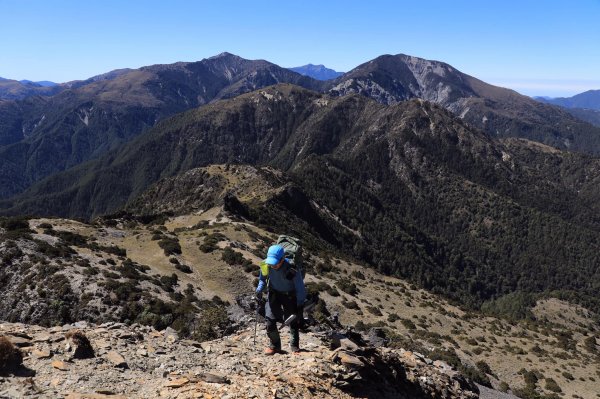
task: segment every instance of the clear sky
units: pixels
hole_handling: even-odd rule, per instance
[[[522,0],[518,1],[446,0],[412,1],[262,0],[189,1],[175,0],[119,0],[74,1],[60,0],[0,0],[0,77],[13,79],[48,80],[60,82],[85,78],[119,68],[183,61],[196,61],[226,51],[251,59],[265,59],[285,67],[316,63],[344,72],[382,54],[406,54],[447,62],[461,71],[491,83],[512,88],[524,94],[556,96],[571,95],[590,89],[600,89],[600,0]]]

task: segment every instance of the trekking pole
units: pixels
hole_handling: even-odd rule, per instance
[[[253,342],[254,347],[256,344],[257,327],[258,319],[258,309],[257,309],[255,317],[254,335]]]
[[[261,299],[258,295],[254,298],[256,298],[256,308],[255,317],[254,334],[253,343],[254,347],[256,345],[256,341],[257,329],[258,319],[261,303]]]

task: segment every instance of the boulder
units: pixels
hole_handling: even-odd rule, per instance
[[[124,368],[124,369],[128,368],[128,365],[124,357],[119,353],[115,351],[109,351],[105,356],[108,361],[114,365],[114,367],[120,368]]]

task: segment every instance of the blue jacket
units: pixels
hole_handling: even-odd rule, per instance
[[[298,270],[292,280],[287,280],[286,275],[291,266],[286,260],[282,266],[277,271],[269,266],[269,273],[268,277],[269,289],[274,289],[275,291],[288,293],[295,291],[296,297],[297,305],[302,305],[306,299],[306,291],[301,271]],[[256,290],[257,293],[263,292],[267,284],[267,277],[263,276],[262,270],[259,275],[259,283]]]

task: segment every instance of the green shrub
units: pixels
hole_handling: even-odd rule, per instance
[[[141,276],[140,277],[140,273],[135,266],[134,262],[129,259],[125,259],[127,260],[123,261],[121,266],[117,269],[124,278],[128,278],[134,280],[139,280]]]
[[[479,370],[484,373],[492,375],[493,373],[490,367],[485,361],[481,360],[477,362],[476,361],[476,365]]]
[[[351,272],[350,276],[361,280],[365,280],[365,278],[364,274],[360,271],[355,270]]]
[[[357,302],[353,300],[354,301],[350,301],[342,300],[341,304],[348,309],[355,310],[360,310],[360,308]]]
[[[29,230],[29,222],[27,218],[15,217],[9,218],[0,218],[0,227],[6,230],[6,231]]]
[[[367,330],[368,328],[366,324],[361,320],[360,320],[356,322],[354,327],[357,331],[361,331],[363,332]]]
[[[357,294],[359,291],[356,285],[347,278],[341,278],[335,284],[337,288],[346,293],[353,296]]]
[[[376,316],[383,316],[383,315],[379,308],[378,308],[374,306],[367,306],[367,308],[366,309],[372,314]]]
[[[258,272],[259,269],[258,266],[249,261],[243,265],[243,268],[244,272],[249,273],[256,272],[254,271]]]
[[[561,330],[562,331],[554,331],[554,335],[556,336],[557,340],[557,346],[562,349],[566,351],[571,351],[575,350],[576,346],[576,342],[573,338],[573,332]]]
[[[407,319],[402,319],[401,322],[404,327],[409,330],[416,330],[416,325],[411,320]]]
[[[173,286],[178,284],[178,276],[174,273],[170,276],[164,276],[166,275],[161,276],[159,280],[164,289],[168,292],[172,292],[173,290]]]
[[[573,375],[571,373],[567,372],[563,372],[562,375],[565,379],[572,381],[575,379]]]
[[[87,237],[81,235],[76,233],[65,231],[54,231],[54,235],[64,241],[68,245],[78,246],[81,247],[85,247],[88,241]]]
[[[226,263],[230,265],[241,265],[243,264],[245,259],[242,254],[236,251],[229,247],[227,247],[223,250],[222,255],[222,260]]]
[[[598,351],[596,347],[596,339],[594,336],[590,336],[590,337],[585,338],[584,342],[584,346],[590,353],[594,354],[598,353]]]
[[[486,374],[479,370],[470,366],[463,365],[458,369],[464,376],[484,386],[491,387],[491,382]]]
[[[215,339],[219,337],[222,330],[226,328],[229,323],[227,312],[224,306],[215,305],[207,307],[200,312],[198,316],[199,321],[196,325],[192,333],[192,338],[198,341],[203,341]]]
[[[102,275],[107,278],[115,279],[119,279],[120,277],[120,275],[116,273],[106,270],[102,270]],[[89,273],[93,273],[91,270]],[[83,272],[85,273],[87,270]],[[91,267],[90,269],[92,269]]]
[[[518,372],[523,376],[526,386],[530,386],[535,387],[535,386],[539,379],[535,372],[527,370],[523,368]]]
[[[209,253],[212,252],[218,248],[217,244],[221,241],[226,240],[226,238],[222,233],[215,232],[204,237],[204,242],[199,247],[200,250],[205,253]]]
[[[192,273],[192,268],[191,270],[190,266],[183,264],[179,264],[179,263],[175,265],[175,268],[183,272],[184,273]]]
[[[545,389],[546,389],[553,392],[562,392],[562,390],[555,380],[551,378],[547,378],[546,380]]]
[[[35,232],[29,228],[29,223],[27,219],[23,218],[0,218],[0,227],[6,231],[2,235],[3,240],[18,240],[23,238],[28,239],[32,239],[31,234]]]
[[[519,292],[515,292],[503,296],[497,299],[485,302],[482,304],[481,309],[486,314],[497,317],[503,317],[512,320],[533,319],[533,314],[531,313],[531,309],[536,303],[536,296],[529,293]]]
[[[66,245],[60,242],[55,245],[50,244],[45,241],[39,240],[34,240],[37,246],[37,251],[42,254],[50,258],[68,258],[77,253],[73,249]]]
[[[486,374],[480,370],[467,365],[463,365],[455,351],[452,349],[445,350],[441,349],[437,349],[428,353],[428,357],[433,360],[441,360],[453,367],[466,377],[484,386],[491,387],[491,383]]]
[[[163,250],[165,255],[168,256],[176,254],[181,254],[182,250],[177,238],[167,237],[163,237],[158,243],[158,244]]]

